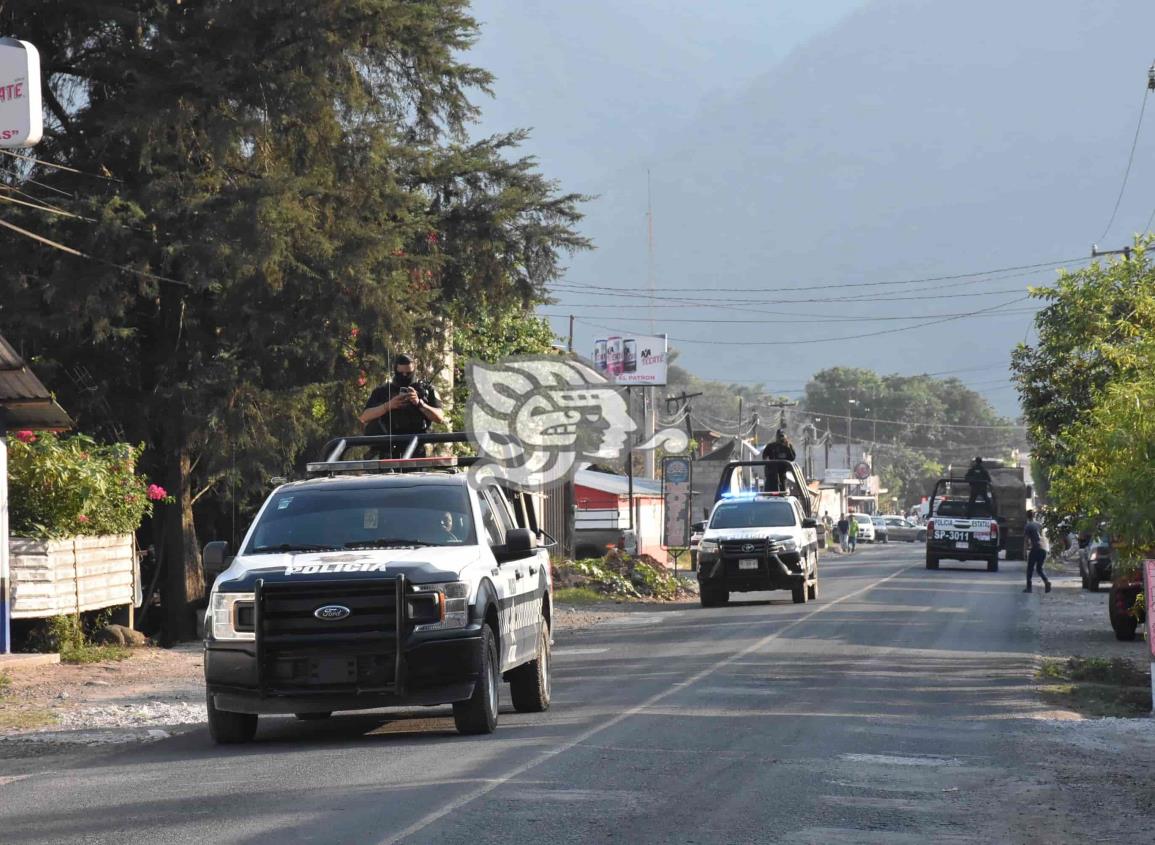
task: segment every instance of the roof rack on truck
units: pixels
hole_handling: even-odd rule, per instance
[[[424,445],[470,443],[470,438],[467,432],[431,432],[413,435],[374,435],[352,436],[333,438],[324,445],[322,452],[323,460],[306,464],[307,473],[311,475],[347,472],[408,472],[438,470],[455,471],[470,466],[477,461],[476,455],[458,456],[413,457],[419,447]],[[345,458],[346,452],[357,447],[380,447],[383,451],[396,444],[404,444],[404,450],[401,458],[373,458],[353,460]]]

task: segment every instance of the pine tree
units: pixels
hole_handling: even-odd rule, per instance
[[[0,236],[6,272],[0,280],[0,325],[53,383],[83,429],[146,443],[148,468],[176,498],[155,528],[164,557],[168,639],[184,638],[192,631],[188,606],[203,597],[196,524],[217,526],[223,513],[254,507],[269,476],[289,471],[319,440],[351,430],[368,380],[384,370],[390,350],[425,347],[435,357],[447,316],[530,307],[545,298],[545,284],[560,272],[560,252],[587,245],[573,230],[580,196],[559,193],[530,160],[505,158],[523,137],[516,133],[470,144],[464,132],[477,111],[468,97],[487,88],[491,76],[461,58],[478,33],[464,0],[111,0],[0,0],[0,27],[39,46],[46,84],[46,137],[35,157],[75,168],[88,176],[9,159],[0,195],[66,210],[75,218],[3,202],[3,218],[80,251],[86,259],[7,232]]]

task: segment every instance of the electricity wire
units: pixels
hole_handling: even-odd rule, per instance
[[[1031,296],[1024,296],[986,308],[964,313],[958,316],[932,320],[913,325],[847,336],[816,338],[808,338],[774,341],[742,341],[708,340],[668,337],[670,341],[686,344],[704,344],[722,346],[774,346],[840,342],[846,340],[867,338],[904,332],[984,314],[1004,308],[1009,305],[1028,300]],[[623,330],[583,320],[579,322],[607,331],[618,332]]]
[[[1123,178],[1115,204],[1109,220],[1099,239],[1100,243],[1104,240],[1115,220],[1128,182],[1143,122],[1146,106],[1151,88],[1145,88],[1138,120],[1135,132]]]
[[[1080,257],[992,269],[988,270],[903,280],[809,285],[771,288],[734,288],[710,287],[709,290],[719,292],[752,293],[767,293],[824,290],[846,288],[893,286],[933,282],[948,281],[1022,271],[1030,271],[1085,261],[1086,257]],[[574,282],[563,282],[562,284],[601,291],[632,291],[634,288],[582,284]],[[703,290],[701,286],[689,288],[660,287],[652,289],[657,292],[691,292]]]
[[[112,262],[86,253],[29,231],[0,218],[0,225],[30,239],[71,255],[85,259],[120,271],[156,281],[188,287],[192,287],[188,282],[167,277]]]
[[[42,160],[25,154],[18,153],[5,149],[0,149],[0,153],[3,153],[12,157],[32,162],[39,165],[106,181],[114,182],[123,184],[123,180],[110,176],[86,172],[72,167]]]

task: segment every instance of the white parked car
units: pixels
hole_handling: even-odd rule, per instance
[[[858,524],[858,533],[857,538],[858,542],[868,542],[873,543],[876,539],[876,534],[873,521],[870,515],[862,513],[855,513],[850,515],[850,518],[855,520]]]

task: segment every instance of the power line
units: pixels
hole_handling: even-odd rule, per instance
[[[961,313],[928,314],[905,316],[860,316],[815,319],[766,320],[758,318],[752,319],[686,318],[663,318],[663,323],[749,324],[815,324],[849,322],[873,322],[911,320],[917,320],[931,318],[969,316],[969,312]],[[543,317],[563,319],[573,316],[577,319],[596,315],[596,313],[559,314],[541,313]],[[1001,312],[1008,314],[1033,314],[1039,311],[1035,308],[1023,308]]]
[[[810,338],[775,341],[744,341],[704,340],[669,337],[669,340],[677,343],[706,344],[721,346],[773,346],[839,342],[847,340],[880,336],[908,331],[992,312],[1009,305],[1028,300],[1030,296],[1023,296],[997,305],[951,317],[924,322],[915,325],[839,337]],[[584,323],[608,331],[620,331],[622,330],[584,320],[580,321]]]
[[[24,154],[18,153],[5,149],[0,149],[1,152],[12,157],[32,162],[39,165],[89,177],[123,184],[123,180],[110,176],[85,172],[72,167],[46,161]]]
[[[1052,267],[1089,260],[1084,256],[1074,258],[999,268],[988,270],[939,276],[934,276],[897,281],[884,281],[811,285],[771,288],[736,288],[710,287],[709,290],[718,292],[757,293],[786,292],[903,285],[955,280]],[[634,288],[592,285],[573,282],[568,284],[599,291],[632,291]],[[691,292],[703,290],[701,285],[689,288],[659,287],[652,290],[668,292]]]
[[[806,410],[788,409],[787,413],[841,420],[850,419],[854,422],[866,422],[892,424],[905,426],[950,429],[975,430],[1025,430],[1027,426],[1009,424],[1005,425],[972,425],[926,422],[917,422],[905,420],[897,420],[841,415],[812,409]]]
[[[122,265],[94,256],[85,253],[73,248],[31,232],[4,220],[0,218],[0,225],[28,238],[68,254],[98,263],[120,271],[157,281],[188,287],[192,287],[188,282],[182,281],[140,270],[126,265]]]
[[[1116,218],[1129,178],[1137,145],[1139,139],[1145,111],[1150,90],[1148,87],[1144,92],[1137,124],[1121,186],[1109,220],[1102,234],[1098,240],[1102,242],[1106,237]]]

